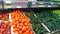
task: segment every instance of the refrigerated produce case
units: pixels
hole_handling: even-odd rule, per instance
[[[0,34],[60,34],[60,9],[59,9],[60,8],[60,0],[2,0],[0,2],[1,5],[0,5],[1,7],[0,7]],[[8,26],[6,25],[8,23]],[[7,28],[8,30],[5,30]],[[27,28],[27,29],[24,29],[24,28]],[[24,20],[26,20],[24,21]],[[5,25],[5,26],[4,25]],[[28,32],[28,33],[27,32]],[[30,32],[30,33],[29,33]]]

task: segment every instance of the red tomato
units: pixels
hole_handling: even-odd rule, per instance
[[[2,34],[1,31],[0,34]]]
[[[10,30],[9,32],[8,30],[7,34],[11,34]]]
[[[5,31],[5,29],[3,28],[1,28],[1,32]]]
[[[6,34],[6,31],[4,31],[3,34]]]
[[[18,32],[21,34],[24,32],[20,31]]]
[[[20,23],[21,27],[23,24],[24,23]]]
[[[6,27],[8,26],[5,25],[5,26],[2,27],[6,29]]]
[[[30,31],[31,34],[34,34],[33,31]]]
[[[11,34],[11,30],[9,29],[7,29],[7,34]]]
[[[18,32],[14,32],[14,34],[18,34]]]
[[[31,29],[32,28],[28,28],[26,29],[30,31]]]
[[[7,27],[7,29],[10,29],[10,27]]]
[[[27,33],[30,33],[28,32],[30,31],[26,30]]]
[[[20,26],[19,29],[22,29],[22,26]]]
[[[0,13],[0,18],[2,18],[2,15]]]

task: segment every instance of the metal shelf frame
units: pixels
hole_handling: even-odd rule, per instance
[[[60,2],[49,2],[37,1],[6,1],[2,0],[0,3],[1,5],[2,3],[2,7],[5,9],[14,8],[42,8],[40,7],[45,8],[51,8],[52,6],[52,8],[56,7],[60,7]],[[15,7],[15,5],[16,5],[16,6]],[[25,6],[22,6],[23,5]]]

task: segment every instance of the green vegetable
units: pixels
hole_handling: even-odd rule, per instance
[[[47,30],[41,24],[42,21],[51,31],[54,31],[60,29],[60,10],[47,10],[43,12],[37,12],[37,11],[35,12],[33,11],[28,12],[31,13],[31,16],[29,17],[31,20],[32,27],[36,34],[46,34],[47,33]],[[36,18],[33,14],[35,14],[39,17]],[[37,18],[39,18],[37,19]],[[39,20],[38,20],[39,19]]]

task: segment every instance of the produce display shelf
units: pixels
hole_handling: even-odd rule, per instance
[[[30,2],[31,3],[40,4],[49,5],[47,4],[53,5],[51,4],[55,5],[53,4],[60,5],[60,2],[49,2],[39,1],[3,1],[5,5],[6,4],[18,4],[22,3],[22,4],[24,3],[28,4]]]
[[[29,2],[24,1],[3,1],[5,5],[6,4],[24,4],[22,3],[26,4]]]
[[[4,9],[13,8],[13,9],[16,8],[27,8],[27,6],[4,6]]]
[[[50,2],[38,1],[4,1],[4,5],[8,5],[6,6],[11,5],[15,6],[15,4],[18,6],[20,6],[19,8],[37,8],[40,7],[38,8],[43,7],[41,8],[45,7],[43,8],[48,7],[46,8],[53,7],[60,7],[60,2]],[[22,7],[21,4],[25,4],[24,7]],[[16,8],[18,7],[14,7],[12,8]],[[10,6],[9,8],[11,8]],[[28,6],[25,6],[26,5]],[[5,7],[5,9],[6,9],[6,8]]]
[[[28,5],[23,6],[19,5],[20,6],[11,6],[7,5],[9,6],[4,6],[4,10],[5,9],[13,8],[11,9],[20,8],[40,8],[38,7],[43,8],[48,8],[46,7],[51,8],[53,8],[51,7],[56,8],[59,6],[55,5],[36,5],[26,6]]]
[[[14,0],[0,0],[0,10],[2,10],[3,9],[3,11],[0,12],[0,18],[1,20],[0,21],[1,24],[3,22],[5,24],[5,23],[8,23],[9,26],[11,26],[9,27],[10,28],[10,31],[9,32],[10,32],[10,34],[15,34],[15,33],[17,34],[16,32],[18,31],[19,34],[20,34],[19,32],[22,31],[22,33],[21,34],[25,33],[26,34],[25,31],[26,30],[26,32],[28,32],[30,34],[30,28],[32,33],[33,32],[33,34],[55,34],[55,33],[59,34],[60,33],[60,27],[59,26],[60,26],[60,13],[59,13],[60,9],[55,9],[55,8],[60,8],[60,2],[48,2],[48,1],[26,0],[26,1],[21,1],[21,0],[18,1],[18,0],[16,0],[14,1]],[[7,29],[5,30],[6,31],[6,34],[8,34],[8,32]],[[0,32],[0,33],[4,33],[4,31]],[[27,20],[30,20],[30,22],[28,23],[28,21]],[[23,22],[23,20],[25,19],[25,22]],[[16,32],[13,31],[17,30]],[[25,26],[28,26],[28,27],[25,27]],[[5,9],[7,9],[6,11]],[[29,27],[28,25],[30,25]],[[20,27],[22,27],[21,29]],[[1,30],[2,28],[0,28]],[[25,30],[24,28],[26,28]],[[8,26],[6,27],[7,28]],[[47,8],[45,9],[45,8]],[[53,17],[55,17],[53,18]],[[20,20],[20,19],[22,19]],[[7,20],[5,21],[5,20]],[[21,25],[23,25],[21,26]],[[24,8],[25,8],[25,9]],[[40,8],[41,8],[41,9]],[[21,13],[21,14],[20,13]],[[59,14],[58,14],[59,13]],[[28,17],[28,18],[27,17]],[[21,21],[22,21],[22,22]],[[27,22],[27,23],[26,23]],[[0,25],[1,26],[1,25]],[[2,26],[3,27],[3,26]],[[4,28],[5,29],[5,28]],[[24,30],[23,30],[24,29]],[[58,33],[57,33],[58,32]]]
[[[60,2],[47,1],[43,1],[31,0],[32,1],[28,0],[24,1],[25,0],[21,1],[21,0],[16,1],[18,0],[13,1],[15,0],[1,0],[0,3],[1,5],[2,3],[1,7],[2,6],[1,8],[7,9],[12,8],[52,8],[59,7],[60,9]]]

